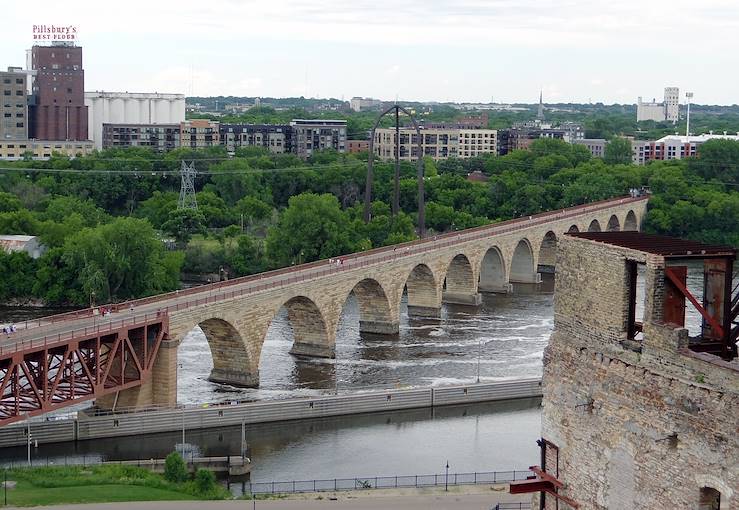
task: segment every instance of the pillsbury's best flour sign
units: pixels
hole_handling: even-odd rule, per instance
[[[78,37],[78,26],[74,25],[39,24],[39,25],[32,25],[32,32],[34,41],[76,41]]]

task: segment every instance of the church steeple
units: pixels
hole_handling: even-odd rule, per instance
[[[538,105],[537,119],[540,120],[544,120],[544,116],[543,97],[543,90],[540,90],[539,107]]]

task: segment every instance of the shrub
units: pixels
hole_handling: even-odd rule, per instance
[[[185,463],[180,454],[176,452],[171,452],[166,458],[164,475],[165,479],[171,482],[178,483],[184,482],[187,478],[187,471]]]
[[[204,469],[198,469],[196,473],[195,478],[196,485],[198,490],[201,495],[205,495],[210,493],[214,490],[216,481],[215,476],[211,471]]]

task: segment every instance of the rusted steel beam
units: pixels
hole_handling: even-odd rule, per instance
[[[678,277],[673,273],[670,267],[666,267],[665,270],[665,274],[673,285],[689,300],[703,317],[708,321],[712,328],[723,336],[723,328],[714,317],[709,314],[682,283]]]

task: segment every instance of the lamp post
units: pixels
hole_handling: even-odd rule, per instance
[[[477,375],[476,382],[480,384],[480,370],[481,358],[482,344],[482,340],[479,340],[478,345],[477,367]]]
[[[447,460],[445,468],[446,469],[445,480],[445,492],[448,492],[448,478],[449,468],[449,464],[448,460]]]
[[[26,413],[27,429],[27,461],[29,468],[31,465],[31,431],[30,414]]]

